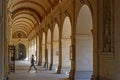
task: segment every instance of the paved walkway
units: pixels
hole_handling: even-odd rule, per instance
[[[66,78],[68,77],[62,74],[55,74],[55,72],[54,71],[46,70],[42,67],[38,66],[37,65],[38,72],[36,73],[33,68],[29,73],[28,71],[30,63],[27,61],[16,61],[16,70],[15,74],[13,73],[10,74],[9,77],[10,80],[69,80]]]

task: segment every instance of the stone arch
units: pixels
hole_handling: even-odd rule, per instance
[[[70,71],[71,67],[70,54],[71,38],[71,22],[69,17],[67,15],[64,20],[62,32],[62,73],[64,73],[68,75]]]
[[[55,25],[53,33],[53,70],[57,71],[59,59],[59,29],[58,24],[55,24]]]
[[[69,19],[72,26],[72,19],[73,17],[71,12],[67,10],[67,11],[64,12],[62,21],[64,22],[65,18],[68,17],[69,17]],[[63,24],[62,25],[63,27]]]
[[[89,7],[87,5],[83,5],[80,10],[77,18],[76,33],[76,76],[74,76],[78,79],[84,79],[82,78],[90,79],[93,71],[93,36],[91,32],[92,28],[93,28],[92,17],[91,11]],[[78,75],[80,76],[77,76]]]

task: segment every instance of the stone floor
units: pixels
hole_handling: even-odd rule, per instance
[[[28,71],[30,63],[27,61],[16,61],[16,68],[14,69],[16,69],[15,73],[10,73],[9,78],[9,80],[69,80],[67,78],[68,76],[61,74],[56,74],[55,71],[45,70],[46,69],[40,66],[37,66],[38,72],[36,73],[32,67],[32,69],[29,73]]]

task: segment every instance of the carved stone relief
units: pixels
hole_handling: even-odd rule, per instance
[[[104,51],[107,52],[111,52],[111,37],[112,39],[111,34],[111,13],[110,12],[106,12],[104,23],[104,35],[103,33],[104,37]]]
[[[112,52],[113,50],[112,51],[113,45],[112,46],[113,42],[113,36],[114,34],[112,30],[113,30],[113,26],[111,25],[113,25],[112,16],[113,15],[112,12],[112,0],[108,1],[110,0],[104,0],[103,3],[104,1],[103,6],[103,52]]]

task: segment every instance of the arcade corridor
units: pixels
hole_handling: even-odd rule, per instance
[[[7,79],[14,80],[120,80],[120,0],[0,0],[0,80],[9,80]],[[38,71],[36,74],[34,70],[28,72],[30,64],[30,60],[32,65],[35,60],[37,67]],[[31,57],[35,59],[32,63]]]
[[[35,60],[37,65],[42,66],[38,67],[39,71],[31,77],[33,78],[45,78],[45,80],[51,75],[51,80],[52,80],[52,77],[56,79],[57,79],[61,78],[67,75],[67,79],[68,78],[72,80],[74,79],[77,80],[90,80],[93,74],[94,69],[93,64],[94,63],[93,58],[94,51],[93,49],[93,45],[96,46],[94,42],[95,42],[95,37],[93,40],[93,30],[95,27],[95,23],[97,23],[93,20],[97,17],[93,17],[91,11],[92,11],[91,6],[90,8],[87,1],[84,5],[80,6],[82,4],[78,0],[74,0],[74,3],[72,0],[68,1],[68,5],[66,7],[62,6],[66,4],[68,0],[15,0],[8,0],[7,9],[8,10],[7,15],[8,24],[7,28],[8,32],[7,34],[8,42],[7,46],[8,50],[7,54],[6,54],[8,61],[6,72],[10,73],[11,79],[15,76],[15,80],[20,77],[27,79],[30,74],[26,74],[28,73],[23,71],[24,67],[26,72],[27,67],[21,66],[23,67],[18,67],[20,66],[16,65],[15,69],[17,73],[13,74],[12,78],[11,71],[13,71],[14,73],[14,61],[17,60],[31,60],[31,56],[33,55],[35,56]],[[75,14],[72,5],[73,7],[75,2],[79,2],[79,6],[79,7],[75,8],[78,12]],[[49,68],[47,69],[50,71],[44,71],[42,67]],[[52,71],[58,74],[51,74],[51,70]],[[76,14],[77,18],[74,18]],[[95,9],[93,14],[95,14]],[[22,76],[24,74],[27,76]],[[16,62],[15,64],[18,63],[20,62]],[[45,73],[45,76],[41,76],[44,75]],[[73,16],[74,13],[75,15]]]

